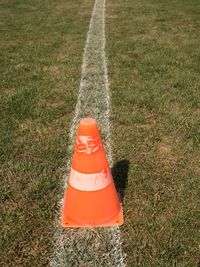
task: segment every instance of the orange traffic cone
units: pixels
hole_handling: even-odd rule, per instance
[[[80,121],[72,162],[72,166],[70,174],[68,187],[64,199],[64,203],[62,213],[62,226],[67,227],[111,226],[123,224],[123,217],[121,205],[115,187],[108,163],[105,154],[99,133],[94,119],[90,118],[85,118]]]

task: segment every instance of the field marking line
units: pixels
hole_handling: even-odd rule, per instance
[[[69,144],[67,154],[71,156],[73,149],[77,124],[82,117],[89,116],[94,117],[101,128],[103,136],[105,148],[109,162],[112,166],[111,137],[110,112],[110,94],[107,70],[107,64],[105,52],[105,8],[106,0],[95,0],[88,31],[86,43],[84,50],[80,85],[79,89],[77,102],[69,136]],[[78,267],[82,266],[93,267],[99,266],[114,267],[125,267],[124,257],[121,246],[122,244],[119,227],[101,228],[62,228],[60,225],[60,210],[55,224],[54,245],[54,252],[50,264],[51,267]],[[64,178],[63,185],[63,196],[66,189],[67,179],[70,170],[71,160],[68,160],[67,167],[67,173]],[[62,208],[63,198],[60,204],[60,209]]]

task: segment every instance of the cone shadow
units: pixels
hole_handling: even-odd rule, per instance
[[[111,170],[114,181],[116,188],[117,191],[120,195],[122,201],[123,201],[125,189],[126,189],[128,182],[128,176],[130,161],[129,161],[125,159],[123,160],[121,160],[115,163]]]

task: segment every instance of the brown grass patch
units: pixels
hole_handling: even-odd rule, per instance
[[[22,131],[28,130],[31,134],[31,135],[35,136],[35,139],[37,140],[47,139],[49,140],[54,137],[63,133],[64,135],[64,131],[62,128],[56,127],[52,125],[45,125],[39,122],[32,120],[27,120],[20,125]],[[22,140],[21,138],[20,136],[20,140]]]
[[[7,88],[3,89],[3,92],[8,96],[12,96],[16,94],[16,89],[14,88]]]
[[[163,144],[159,146],[159,153],[163,154],[167,154],[171,153],[172,149],[172,146],[168,144]]]

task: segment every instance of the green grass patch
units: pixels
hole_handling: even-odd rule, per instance
[[[0,86],[1,139],[0,144],[1,150],[0,154],[1,174],[1,202],[2,206],[1,219],[1,225],[3,226],[1,248],[1,266],[46,266],[52,253],[55,216],[61,188],[60,184],[64,171],[68,134],[75,106],[80,80],[80,74],[83,50],[85,43],[92,6],[92,1],[50,1],[41,1],[3,0],[0,4],[1,25],[0,42],[1,58],[0,63],[1,79]]]
[[[198,31],[199,25],[199,0],[183,1],[179,0],[169,1],[129,1],[115,1],[109,0],[107,6],[107,52],[109,60],[108,69],[112,95],[112,117],[114,145],[113,150],[114,157],[116,162],[123,159],[129,162],[128,182],[124,192],[124,202],[125,224],[122,228],[124,240],[124,250],[127,255],[127,266],[188,266],[199,266],[199,242],[200,238],[198,230],[200,225],[199,200],[198,194],[200,187],[199,177],[200,171],[198,164],[199,160],[200,122],[200,74],[199,47],[200,37]]]

